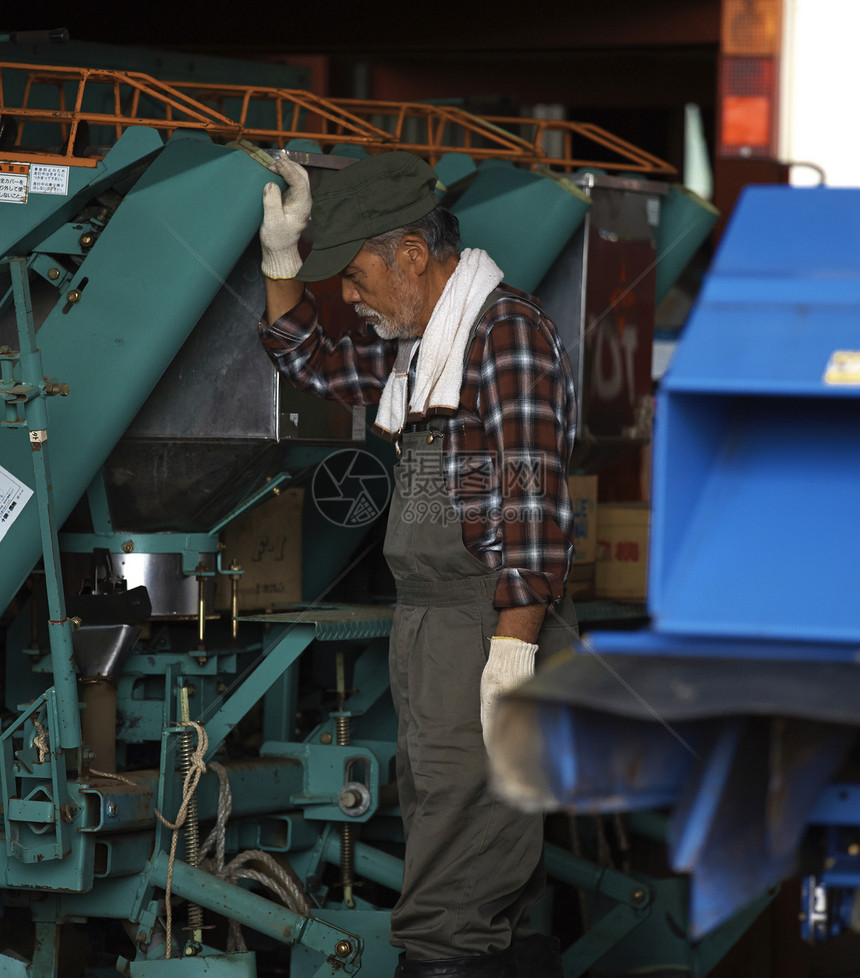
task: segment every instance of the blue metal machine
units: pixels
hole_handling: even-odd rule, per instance
[[[852,764],[860,724],[859,619],[856,563],[860,534],[860,190],[749,187],[739,201],[657,397],[648,598],[651,626],[647,631],[591,633],[572,657],[555,665],[506,705],[521,737],[506,744],[510,768],[499,772],[508,792],[537,794],[543,806],[578,812],[666,809],[669,865],[689,879],[688,934],[704,940],[801,868],[807,873],[800,927],[810,941],[856,928],[860,870],[860,811]]]

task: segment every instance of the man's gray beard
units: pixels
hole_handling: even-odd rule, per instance
[[[405,285],[405,276],[399,275],[399,281],[404,287],[399,299],[399,307],[396,319],[383,316],[373,308],[363,303],[354,303],[354,309],[359,317],[371,323],[379,336],[386,340],[415,338],[421,334],[420,312],[421,302],[420,292],[417,287],[411,288]]]
[[[411,325],[384,317],[370,307],[364,304],[358,303],[353,306],[359,317],[371,324],[378,335],[385,340],[390,340],[404,338],[415,338],[418,334],[417,329]]]

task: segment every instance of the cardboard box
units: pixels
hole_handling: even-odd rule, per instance
[[[235,558],[244,572],[239,581],[239,610],[244,613],[270,610],[274,605],[301,601],[301,575],[302,523],[301,518],[304,489],[283,489],[280,494],[239,517],[226,527],[222,535],[225,548],[221,556],[222,567],[227,569]],[[218,580],[216,603],[219,610],[228,610],[230,606],[230,578],[222,575]]]
[[[595,590],[596,597],[624,601],[645,601],[647,592],[647,569],[650,510],[648,502],[633,503],[602,503],[598,509]]]
[[[598,478],[595,474],[585,476],[570,476],[568,482],[574,513],[574,543],[577,563],[589,563],[595,560],[597,532],[597,504]]]

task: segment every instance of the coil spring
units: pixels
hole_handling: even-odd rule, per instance
[[[340,746],[348,746],[351,742],[350,716],[338,716],[336,719],[336,743]]]
[[[199,834],[198,813],[196,796],[192,796],[189,802],[184,830],[184,841],[186,861],[191,867],[197,867],[199,860]],[[193,733],[188,730],[180,735],[180,741],[178,751],[181,771],[184,778],[191,769],[191,764],[193,752]],[[203,915],[201,907],[192,903],[188,903],[188,926],[191,931],[200,930],[203,924]]]
[[[340,849],[341,859],[341,880],[344,887],[349,887],[353,885],[354,881],[354,843],[353,826],[349,824],[343,823],[341,827]]]
[[[344,898],[346,905],[350,907],[354,906],[354,899],[352,893],[354,882],[354,841],[353,826],[344,822],[340,828],[340,859],[341,881],[344,892]],[[336,743],[340,746],[348,746],[351,742],[351,725],[349,716],[337,716],[335,720],[336,726]]]

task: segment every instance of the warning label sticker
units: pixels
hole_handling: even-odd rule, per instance
[[[19,480],[10,472],[0,466],[0,541],[20,514],[24,506],[33,494],[33,490]]]
[[[37,163],[9,162],[0,161],[0,202],[26,203],[30,194],[59,195],[68,196],[69,180],[69,166]]]
[[[860,385],[860,351],[834,351],[831,355],[823,378],[825,383],[831,385]]]
[[[29,164],[11,163],[0,161],[0,202],[19,203],[26,203],[29,189]]]
[[[31,193],[58,195],[68,195],[69,167],[62,165],[35,164],[30,165],[30,179],[29,188]]]

